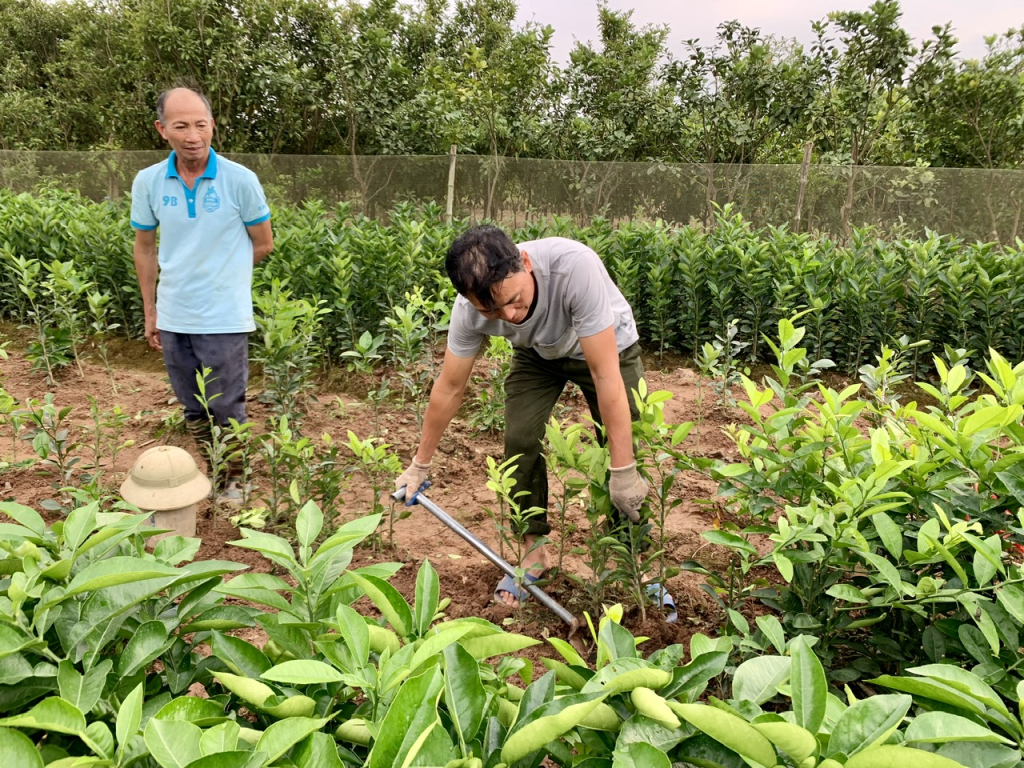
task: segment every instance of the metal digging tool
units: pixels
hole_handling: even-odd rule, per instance
[[[410,502],[405,502],[405,487],[393,492],[392,498],[409,506],[419,504],[511,578],[516,579],[516,573],[513,567],[442,509],[424,495],[423,491],[430,486],[430,481],[425,481]],[[536,585],[531,583],[524,583],[522,587],[569,626],[567,639],[572,640],[579,628],[579,621],[566,609]]]

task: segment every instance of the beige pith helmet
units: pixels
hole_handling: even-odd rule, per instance
[[[157,446],[142,453],[136,461],[129,476],[121,486],[121,495],[124,500],[146,511],[160,511],[178,509],[198,502],[209,494],[211,487],[209,479],[199,471],[193,458],[187,451],[175,446]]]

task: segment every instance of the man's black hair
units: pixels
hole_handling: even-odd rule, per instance
[[[493,289],[511,275],[524,270],[521,253],[509,236],[501,229],[492,225],[481,225],[473,227],[460,236],[452,245],[447,254],[445,268],[458,293],[468,298],[473,297],[488,311],[494,309]]]

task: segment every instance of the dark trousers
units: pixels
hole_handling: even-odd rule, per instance
[[[505,384],[506,402],[505,458],[519,455],[517,468],[513,475],[516,481],[513,493],[525,490],[526,494],[516,499],[522,510],[537,506],[545,511],[529,518],[522,532],[528,535],[547,535],[551,529],[547,521],[548,489],[547,469],[543,451],[545,427],[567,381],[573,381],[582,390],[594,421],[602,425],[594,381],[586,361],[569,358],[546,360],[531,349],[516,349]],[[643,375],[640,345],[636,343],[619,353],[620,369],[630,409],[631,418],[637,421],[638,413],[632,394]]]
[[[160,335],[166,369],[176,397],[183,406],[186,422],[207,421],[207,411],[196,397],[200,394],[196,376],[201,375],[203,367],[212,369],[205,386],[210,413],[218,425],[227,427],[231,418],[241,423],[246,422],[245,399],[248,377],[248,333],[200,334],[184,334],[161,330]]]

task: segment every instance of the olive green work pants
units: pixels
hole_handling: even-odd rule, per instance
[[[546,536],[552,530],[547,520],[548,496],[548,479],[543,447],[546,425],[567,382],[572,381],[582,390],[594,421],[602,425],[595,384],[587,362],[571,358],[544,359],[531,349],[516,349],[505,383],[505,458],[519,456],[516,471],[511,476],[517,481],[512,494],[525,490],[526,494],[518,498],[517,502],[523,511],[535,506],[545,511],[529,517],[521,534]],[[619,353],[620,368],[632,420],[638,420],[638,412],[632,395],[644,373],[639,343],[635,343]]]

